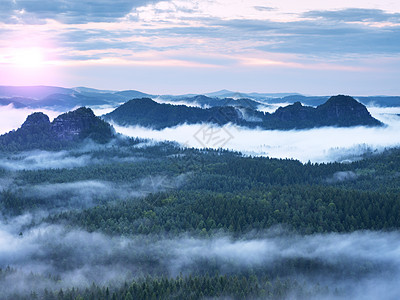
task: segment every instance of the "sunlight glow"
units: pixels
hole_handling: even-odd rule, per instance
[[[39,48],[28,48],[24,49],[19,49],[15,50],[15,52],[11,54],[10,63],[17,65],[21,67],[39,67],[44,64],[45,61],[44,56],[43,50]]]

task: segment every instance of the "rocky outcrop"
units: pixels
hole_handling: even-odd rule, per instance
[[[294,104],[283,107],[278,108],[273,115],[277,118],[283,121],[289,121],[294,119],[299,120],[304,120],[309,119],[313,117],[312,115],[314,111],[313,107],[304,106],[299,102],[295,102]]]
[[[68,140],[83,139],[94,135],[92,134],[102,129],[102,133],[107,137],[107,136],[111,138],[112,134],[111,128],[103,121],[95,116],[92,110],[88,108],[82,107],[74,111],[63,114],[57,117],[51,124],[51,131],[56,138],[63,140]]]
[[[50,121],[48,116],[41,112],[35,112],[28,116],[25,122],[22,124],[21,129],[25,129],[29,130],[33,128],[39,128],[37,127],[44,128],[50,127]]]
[[[353,98],[349,96],[341,95],[331,97],[326,103],[317,106],[316,111],[320,119],[326,124],[335,123],[339,126],[351,126],[362,125],[377,126],[382,123],[372,117],[365,106]]]
[[[19,129],[0,136],[0,149],[11,150],[46,149],[56,149],[72,145],[85,139],[89,138],[97,142],[102,143],[108,142],[114,135],[114,130],[108,123],[95,116],[92,110],[88,108],[83,107],[74,111],[63,114],[59,116],[51,123],[49,117],[41,112],[37,112],[30,115]]]

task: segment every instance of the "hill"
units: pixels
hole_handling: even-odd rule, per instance
[[[10,132],[0,136],[0,149],[9,151],[39,149],[60,149],[74,145],[88,138],[100,143],[108,142],[113,136],[113,130],[110,125],[94,115],[93,111],[88,108],[82,107],[78,109],[61,115],[52,121],[51,123],[48,116],[41,112],[36,112],[28,116],[26,120],[18,130]]]
[[[239,105],[229,106],[213,107],[206,109],[181,105],[160,104],[149,98],[133,99],[122,105],[110,113],[104,116],[105,120],[112,121],[122,126],[137,125],[159,129],[184,124],[212,123],[220,125],[231,123],[251,128],[258,127],[265,129],[292,129],[309,128],[327,126],[337,126],[341,127],[358,126],[379,126],[383,124],[372,117],[365,106],[349,96],[338,95],[332,97],[323,104],[315,108],[304,106],[299,102],[293,104],[285,107],[281,107],[273,113],[264,113],[256,110],[248,106],[244,107]]]
[[[118,124],[123,125],[137,125],[159,129],[170,127],[185,123],[190,124],[196,124],[206,122],[215,123],[221,125],[231,122],[238,124],[247,125],[247,123],[241,116],[239,111],[233,107],[228,106],[220,107],[214,107],[206,109],[195,107],[190,107],[183,105],[160,104],[149,98],[136,99],[131,100],[117,108],[112,112],[104,116],[104,119],[108,121],[114,121]],[[260,112],[254,112],[259,115],[264,115]]]

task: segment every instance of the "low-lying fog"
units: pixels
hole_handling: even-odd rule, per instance
[[[255,236],[247,236],[237,239],[222,233],[213,238],[201,238],[185,235],[170,239],[150,236],[110,237],[98,232],[88,232],[82,229],[69,229],[61,225],[53,225],[44,223],[31,227],[27,227],[36,218],[30,214],[7,220],[0,217],[0,267],[4,270],[8,265],[17,271],[1,277],[0,290],[10,293],[50,288],[83,287],[94,282],[99,284],[116,283],[146,274],[161,274],[174,277],[180,274],[187,275],[193,272],[203,272],[205,266],[211,267],[223,274],[235,274],[252,270],[256,272],[272,270],[277,267],[282,269],[281,278],[291,278],[310,285],[318,283],[329,287],[331,292],[330,297],[334,298],[333,291],[337,288],[336,294],[342,298],[345,295],[353,299],[378,299],[383,291],[387,299],[400,293],[398,282],[400,278],[400,232],[355,232],[347,234],[319,234],[308,236],[295,235],[278,229],[273,229]],[[297,260],[312,262],[314,271],[301,270],[302,263],[293,269],[293,263]],[[49,273],[60,278],[55,282],[45,278]],[[284,268],[285,263],[291,264],[292,268]],[[31,272],[42,277],[29,276]]]
[[[235,238],[225,233],[217,233],[211,238],[202,238],[185,234],[174,238],[149,236],[111,237],[99,232],[89,232],[82,228],[72,228],[68,225],[50,224],[42,221],[50,211],[40,212],[39,207],[34,213],[11,217],[0,216],[0,294],[5,297],[17,293],[29,294],[31,290],[56,289],[72,287],[85,287],[94,283],[118,286],[127,280],[149,274],[174,276],[206,271],[208,267],[222,274],[235,274],[256,272],[277,273],[282,279],[289,278],[298,280],[303,287],[318,284],[329,287],[329,294],[315,295],[315,299],[381,299],[382,295],[387,299],[397,299],[400,292],[400,232],[378,232],[362,231],[344,234],[319,234],[304,236],[291,233],[281,229],[271,229],[263,232]],[[366,151],[379,151],[385,148],[400,145],[400,108],[388,108],[370,107],[372,115],[385,123],[387,127],[377,128],[356,127],[352,128],[324,128],[305,130],[279,131],[252,130],[230,125],[220,128],[207,125],[184,125],[158,131],[139,127],[116,127],[117,131],[130,136],[160,140],[171,140],[195,147],[222,147],[241,151],[247,154],[295,158],[305,162],[309,160],[316,162],[339,160],[356,157]],[[13,178],[0,178],[0,189],[18,189],[21,193],[32,196],[37,195],[46,200],[59,198],[63,195],[76,202],[74,208],[84,208],[97,204],[97,193],[108,199],[117,195],[122,198],[138,196],[170,187],[178,187],[184,179],[184,175],[175,178],[155,177],[145,177],[134,183],[115,183],[102,180],[85,180],[62,183],[42,183],[18,185]],[[0,158],[0,167],[12,171],[78,167],[102,162],[102,158],[94,155],[95,150],[106,146],[89,144],[81,150],[52,152],[38,150],[14,154]],[[0,132],[4,133],[19,127],[33,110],[25,109],[16,109],[11,106],[0,106]],[[350,172],[337,172],[331,180],[342,180],[356,175]],[[137,157],[115,157],[107,160],[118,162],[137,161]],[[44,111],[52,119],[61,112]],[[103,107],[95,112],[102,114],[111,108]],[[313,267],[305,273],[302,267],[309,264]],[[8,265],[14,270],[5,272]]]
[[[343,161],[357,159],[359,155],[368,152],[380,151],[386,148],[400,146],[400,107],[367,107],[372,115],[388,126],[378,128],[359,127],[343,128],[326,127],[313,129],[284,131],[276,130],[258,130],[239,127],[230,124],[222,127],[214,126],[207,124],[185,125],[159,130],[154,130],[138,126],[124,127],[113,124],[117,132],[128,136],[153,139],[157,141],[167,140],[176,141],[186,146],[201,148],[205,147],[214,148],[225,148],[242,152],[249,155],[257,155],[281,158],[293,158],[305,162],[309,161],[316,162]],[[34,110],[28,109],[15,109],[12,105],[7,106],[0,106],[0,133],[5,133],[13,129],[17,129]],[[98,107],[94,110],[97,115],[101,115],[112,110],[112,107]],[[56,111],[43,110],[51,119],[61,113]]]
[[[242,152],[251,155],[259,155],[280,158],[293,158],[305,162],[309,161],[316,162],[343,161],[349,159],[355,159],[363,153],[371,151],[380,151],[386,148],[400,145],[400,115],[400,107],[388,108],[370,107],[369,110],[374,117],[384,122],[387,126],[379,128],[363,127],[339,128],[329,127],[301,130],[282,131],[278,130],[259,130],[243,128],[232,125],[228,125],[221,127],[213,126],[208,124],[198,125],[182,125],[172,128],[168,128],[161,130],[154,130],[137,126],[124,127],[113,124],[117,132],[130,136],[135,136],[157,140],[172,140],[188,146],[200,148],[206,147],[213,148],[221,147]]]

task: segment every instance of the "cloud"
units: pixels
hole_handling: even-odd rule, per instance
[[[113,3],[106,1],[74,1],[66,3],[60,0],[41,3],[34,1],[21,0],[13,4],[9,1],[2,4],[8,11],[13,7],[12,22],[32,22],[39,20],[43,23],[45,17],[47,23],[34,25],[27,27],[16,24],[6,26],[9,33],[2,34],[4,42],[11,40],[15,43],[32,44],[34,39],[41,38],[36,44],[46,49],[47,62],[51,65],[80,68],[84,66],[90,68],[103,65],[122,67],[170,68],[181,66],[187,68],[233,68],[245,66],[267,68],[310,68],[323,71],[328,70],[354,71],[367,64],[375,71],[383,66],[370,66],[372,61],[369,56],[381,55],[385,57],[397,55],[399,42],[398,29],[394,21],[397,17],[397,13],[365,8],[347,9],[329,10],[330,5],[313,4],[318,10],[304,11],[309,5],[295,5],[293,12],[288,3],[279,4],[275,9],[265,6],[265,1],[247,2],[219,0],[212,3],[205,1],[144,1],[134,2],[123,0]],[[293,54],[291,58],[287,57],[281,61],[270,57],[279,53]],[[352,21],[356,15],[362,16],[370,21]],[[230,76],[238,70],[232,69],[219,77]],[[13,49],[0,50],[0,52],[13,53]],[[19,75],[13,81],[22,80]],[[114,73],[108,70],[103,73]],[[19,48],[33,45],[23,45]],[[224,9],[229,5],[230,10]]]
[[[261,11],[272,11],[276,9],[277,8],[272,7],[262,6],[254,6],[255,9]]]
[[[329,183],[333,183],[346,181],[350,181],[354,180],[358,177],[357,174],[352,171],[342,171],[338,172],[335,172],[332,177],[333,178],[328,178],[327,181]]]
[[[400,13],[389,13],[383,10],[379,9],[352,8],[351,8],[334,10],[316,11],[310,11],[303,14],[304,17],[309,18],[322,18],[328,20],[339,22],[385,22],[400,23]]]
[[[32,20],[43,19],[55,19],[67,23],[78,23],[97,22],[112,21],[116,19],[121,18],[128,14],[133,8],[152,2],[151,0],[140,0],[136,1],[126,0],[114,0],[116,1],[100,0],[96,1],[90,0],[73,0],[69,1],[55,0],[36,1],[28,0],[20,0],[16,1],[8,0],[4,0],[0,6],[3,15],[13,14],[18,18],[32,22]]]
[[[372,299],[386,289],[385,296],[390,291],[394,295],[399,293],[397,281],[400,277],[400,237],[398,232],[357,232],[346,234],[322,234],[306,236],[295,235],[279,230],[270,230],[253,236],[244,236],[237,238],[222,234],[209,238],[190,237],[186,235],[174,238],[167,238],[148,236],[110,237],[98,232],[90,232],[80,229],[68,229],[63,226],[43,223],[32,227],[27,227],[33,220],[31,215],[25,215],[15,219],[0,221],[0,267],[4,268],[8,265],[17,272],[3,275],[0,281],[0,287],[9,294],[16,293],[27,294],[34,290],[40,293],[44,288],[57,290],[61,288],[79,287],[84,288],[94,283],[102,285],[114,284],[118,286],[135,277],[143,277],[149,274],[173,276],[194,274],[206,269],[210,265],[221,274],[236,274],[252,272],[280,272],[282,278],[289,278],[299,280],[307,285],[317,284],[329,286],[330,292],[332,297],[336,289],[337,296],[358,299],[367,295]],[[306,273],[296,261],[312,263],[313,268]],[[52,281],[48,274],[58,277],[57,281]],[[24,284],[10,284],[13,279]],[[32,276],[28,276],[31,271],[39,277]],[[288,263],[291,267],[285,268]]]
[[[103,155],[109,148],[115,146],[116,140],[112,140],[107,144],[97,144],[90,139],[78,148],[71,150],[52,151],[40,150],[25,151],[12,154],[9,153],[0,158],[0,168],[10,171],[32,170],[53,169],[70,169],[89,165],[117,163],[130,163],[142,161],[146,159],[142,157],[137,157],[128,150],[124,147],[120,146],[119,151],[115,156],[111,157],[107,155]]]
[[[34,150],[35,151],[24,152],[8,157],[4,157],[0,159],[0,167],[5,169],[14,171],[23,170],[53,169],[68,168],[80,167],[87,165],[91,162],[91,155],[89,154],[80,155],[76,156],[67,151],[51,152],[50,151]]]
[[[12,186],[9,182],[4,181],[3,183],[8,185],[8,190],[11,187],[16,188],[21,197],[31,198],[38,198],[43,200],[50,201],[52,207],[67,208],[87,208],[105,201],[109,202],[147,196],[149,194],[178,188],[184,184],[186,180],[187,174],[182,174],[174,177],[170,176],[155,175],[147,176],[140,179],[117,183],[109,181],[99,180],[87,180],[57,183],[43,183],[35,185],[31,185],[27,184],[22,186],[16,185]]]

